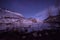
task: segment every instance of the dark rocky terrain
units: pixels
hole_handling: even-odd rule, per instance
[[[13,31],[15,30],[6,31],[6,33],[4,30],[0,30],[0,40],[60,40],[60,28],[57,28],[55,29],[46,30],[38,31],[27,32],[27,30],[23,31],[25,32],[22,31],[18,32],[17,30]]]

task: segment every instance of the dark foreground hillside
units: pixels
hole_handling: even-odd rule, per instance
[[[58,28],[56,29],[45,30],[39,31],[34,31],[29,33],[28,34],[26,29],[25,32],[20,31],[22,32],[19,32],[17,30],[15,31],[11,30],[7,32],[2,32],[4,31],[0,30],[0,40],[60,40],[60,28]]]

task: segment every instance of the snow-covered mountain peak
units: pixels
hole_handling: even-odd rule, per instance
[[[9,28],[11,31],[12,28],[16,29],[17,27],[19,31],[22,26],[22,28],[27,27],[27,30],[31,31],[29,29],[29,28],[32,29],[33,27],[34,30],[38,29],[36,30],[40,30],[37,28],[40,27],[42,30],[43,28],[44,27],[41,28],[42,24],[43,26],[43,21],[37,18],[26,18],[21,14],[15,12],[7,11],[9,10],[0,9],[0,30],[6,30],[6,28]],[[44,26],[45,26],[45,25],[44,24]],[[37,29],[35,29],[35,28],[36,28]]]

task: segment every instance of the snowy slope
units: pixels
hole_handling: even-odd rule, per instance
[[[21,20],[24,18],[22,14],[14,12],[8,11],[9,10],[0,9],[0,31],[2,29],[6,29],[6,27],[10,27],[9,28],[13,27],[17,27],[21,26]]]

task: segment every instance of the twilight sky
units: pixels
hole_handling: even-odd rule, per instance
[[[48,8],[48,3],[50,7],[51,6],[55,6],[54,5],[55,0],[0,0],[0,8],[5,8],[9,10],[14,11],[20,13],[26,17],[29,18],[27,17],[32,17],[39,13],[41,14],[39,15],[43,14],[41,15],[46,15],[41,13],[41,12],[47,8]],[[42,18],[44,17],[42,16],[41,16]]]

